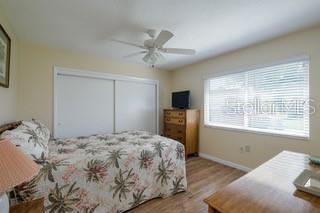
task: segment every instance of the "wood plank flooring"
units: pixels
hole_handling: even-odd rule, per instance
[[[142,204],[134,209],[127,212],[131,213],[193,213],[207,213],[207,205],[203,201],[203,199],[209,196],[216,191],[227,185],[240,177],[245,174],[245,172],[211,161],[198,157],[194,157],[187,160],[187,177],[188,187],[187,192],[183,192],[170,197],[164,199],[160,198],[154,199]]]

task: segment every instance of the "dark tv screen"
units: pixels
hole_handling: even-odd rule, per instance
[[[177,92],[173,92],[172,95],[172,107],[175,108],[186,109],[190,108],[190,91],[181,91]]]

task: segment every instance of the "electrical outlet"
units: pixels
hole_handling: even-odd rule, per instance
[[[251,151],[251,147],[248,145],[246,145],[245,148],[245,152],[250,152]]]
[[[244,147],[242,145],[240,148],[240,153],[244,153]]]

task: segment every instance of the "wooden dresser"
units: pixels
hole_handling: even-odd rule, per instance
[[[187,110],[179,109],[164,109],[164,136],[178,141],[185,145],[185,153],[187,157],[190,154],[198,155],[199,127],[199,110],[195,109],[185,109]]]

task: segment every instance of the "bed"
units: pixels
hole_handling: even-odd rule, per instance
[[[160,197],[164,198],[185,190],[187,186],[185,166],[184,146],[179,142],[143,131],[127,131],[113,134],[102,134],[75,138],[53,139],[48,142],[48,152],[37,156],[30,154],[34,161],[43,167],[37,176],[31,180],[15,188],[14,193],[19,200],[23,201],[35,199],[41,197],[45,197],[45,208],[47,212],[122,212],[135,207],[144,202],[153,198]]]

